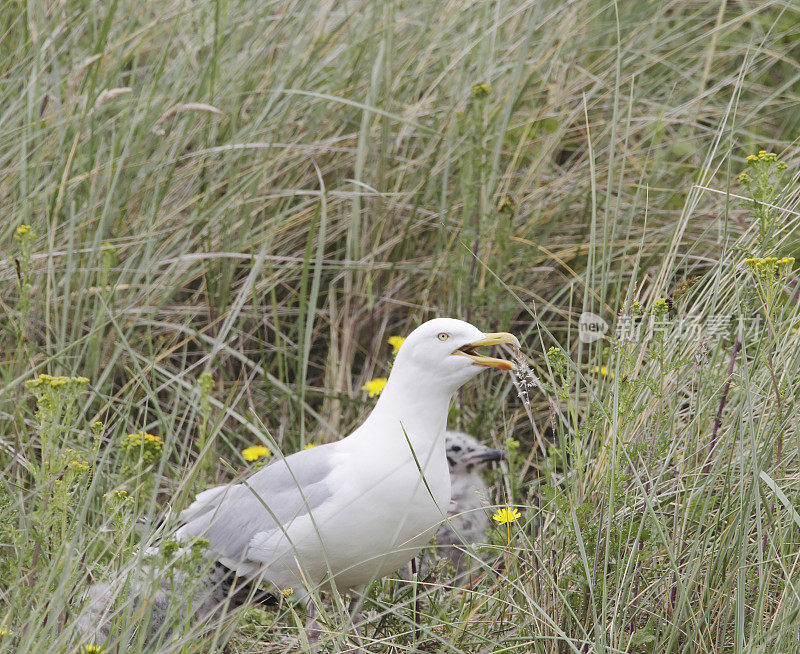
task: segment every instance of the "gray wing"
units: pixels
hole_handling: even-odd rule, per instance
[[[269,465],[239,484],[215,487],[198,494],[194,503],[181,513],[179,520],[184,523],[175,534],[179,538],[203,537],[210,541],[210,549],[229,566],[246,560],[248,544],[257,533],[268,533],[280,530],[296,518],[307,514],[327,499],[331,492],[325,480],[333,469],[331,444],[300,451]]]

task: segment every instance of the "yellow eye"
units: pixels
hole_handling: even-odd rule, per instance
[[[438,340],[442,341],[446,341],[449,337],[449,333],[442,332],[437,335]]]

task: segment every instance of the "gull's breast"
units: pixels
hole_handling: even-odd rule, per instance
[[[327,556],[327,561],[339,587],[345,588],[360,585],[396,570],[408,562],[432,538],[447,512],[450,500],[450,480],[445,457],[441,457],[441,466],[432,460],[426,464],[424,478],[413,459],[387,456],[373,457],[362,453],[337,469],[329,481],[337,488],[337,501],[324,504],[313,512]],[[328,571],[319,569],[316,574],[324,576]]]

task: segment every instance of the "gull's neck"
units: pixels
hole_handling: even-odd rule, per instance
[[[427,379],[420,379],[413,369],[405,370],[395,366],[384,389],[381,394],[373,411],[364,423],[365,425],[380,423],[384,426],[388,423],[400,424],[415,452],[430,452],[433,445],[441,441],[443,451],[444,435],[449,405],[452,395],[449,390],[432,383]],[[390,430],[389,437],[396,438],[396,432],[393,436]]]

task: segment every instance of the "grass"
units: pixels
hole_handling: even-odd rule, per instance
[[[490,536],[482,575],[467,588],[450,588],[444,574],[420,581],[420,633],[415,635],[412,586],[396,579],[375,584],[367,597],[369,651],[754,652],[793,651],[800,622],[798,587],[798,308],[794,273],[765,278],[744,259],[797,255],[800,10],[784,1],[506,2],[78,2],[2,3],[0,194],[2,204],[0,414],[0,625],[0,652],[79,652],[79,597],[94,578],[142,566],[135,520],[184,507],[193,493],[245,470],[239,451],[255,443],[286,452],[340,437],[361,420],[373,403],[359,387],[388,371],[388,338],[438,314],[466,318],[488,331],[511,330],[524,342],[534,389],[523,403],[508,377],[494,375],[465,388],[455,400],[451,425],[514,449],[508,468],[497,478],[498,504],[518,506],[522,519]],[[301,618],[287,601],[275,610],[250,612],[233,627],[229,652],[293,651]],[[756,190],[737,180],[749,156],[764,148],[789,165],[765,208],[748,200]],[[220,650],[227,631],[198,639],[182,605],[170,607],[179,635],[164,652]],[[620,343],[614,327],[657,311],[666,335]],[[151,468],[120,447],[125,435],[145,431],[164,441]],[[590,310],[612,324],[604,339],[589,345],[578,339],[578,318]],[[42,373],[70,378],[44,406],[24,384]],[[347,623],[336,601],[327,610],[334,635]],[[701,340],[678,335],[691,318],[704,327]],[[130,633],[146,616],[124,614],[119,628]],[[721,315],[731,320],[712,337],[709,328]],[[345,639],[333,635],[329,648],[344,651]]]

